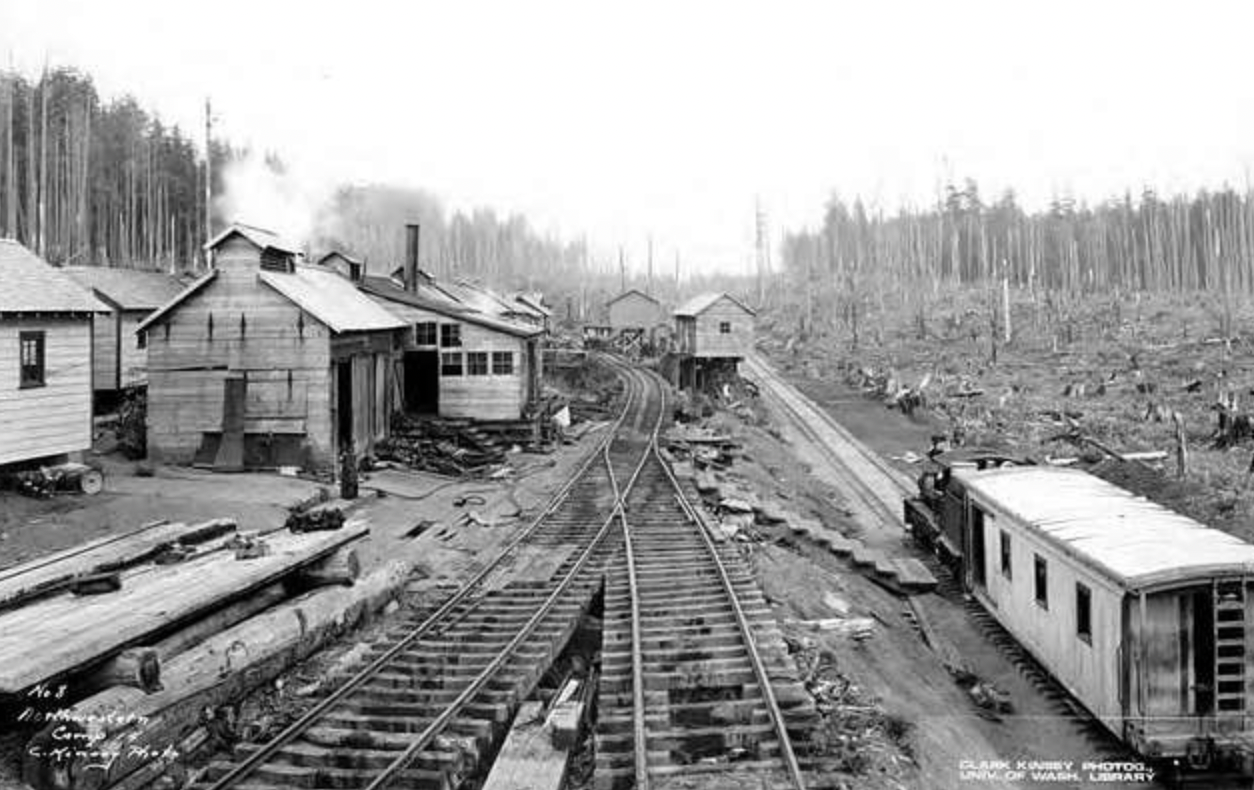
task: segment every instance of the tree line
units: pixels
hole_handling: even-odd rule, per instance
[[[840,302],[843,318],[892,292],[917,300],[938,294],[945,285],[975,285],[1004,281],[1011,287],[1063,296],[1085,292],[1210,292],[1223,295],[1224,315],[1231,321],[1231,294],[1254,294],[1254,191],[1239,192],[1231,187],[1163,198],[1148,188],[1135,198],[1131,193],[1090,206],[1060,197],[1041,210],[1025,211],[1011,190],[987,202],[972,179],[960,185],[948,185],[935,205],[921,209],[902,209],[891,214],[870,210],[858,199],[848,202],[834,196],[828,201],[820,228],[786,233],[782,250],[785,270],[793,280],[802,280]]]

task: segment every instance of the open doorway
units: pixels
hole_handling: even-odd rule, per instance
[[[409,351],[404,354],[404,389],[405,411],[412,414],[433,415],[439,412],[439,353],[435,351]]]
[[[337,363],[337,439],[341,453],[353,443],[353,426],[354,418],[352,360]]]

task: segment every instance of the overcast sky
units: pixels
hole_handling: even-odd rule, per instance
[[[524,212],[538,228],[588,238],[602,256],[624,244],[637,264],[652,233],[658,260],[670,263],[678,249],[687,265],[745,269],[752,258],[754,201],[759,196],[774,229],[816,223],[832,190],[888,208],[930,202],[946,177],[974,176],[989,196],[1011,185],[1033,206],[1060,192],[1092,200],[1148,185],[1167,191],[1231,182],[1244,187],[1254,155],[1254,69],[1249,38],[1254,28],[1254,4],[1116,0],[851,2],[623,2],[508,0],[497,2],[327,2],[116,0],[0,0],[0,55],[30,74],[46,60],[88,70],[106,96],[127,92],[185,130],[200,126],[204,98],[211,95],[224,136],[282,153],[314,193],[337,181],[392,181],[428,188],[454,207],[482,204]]]

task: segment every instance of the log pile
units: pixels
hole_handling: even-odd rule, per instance
[[[505,462],[505,454],[512,444],[468,421],[436,419],[417,419],[399,414],[393,419],[391,435],[378,445],[377,453],[380,460],[398,463],[413,469],[456,477],[488,473],[495,467]]]
[[[144,787],[176,761],[191,758],[186,750],[210,745],[205,715],[271,678],[395,596],[411,569],[407,562],[392,563],[363,579],[354,543],[368,535],[368,526],[356,520],[345,523],[340,512],[322,508],[304,516],[297,528],[241,534],[232,520],[221,519],[194,525],[158,523],[0,571],[0,711],[24,730],[23,779],[37,790],[92,790],[109,786]],[[266,547],[264,551],[240,552],[240,546]]]

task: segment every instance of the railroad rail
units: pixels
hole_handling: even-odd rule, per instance
[[[817,716],[810,698],[797,681],[781,635],[752,573],[734,547],[716,540],[658,450],[656,427],[649,445],[626,486],[618,514],[624,537],[623,562],[615,562],[607,582],[597,741],[596,786],[602,790],[648,789],[655,778],[668,781],[678,775],[735,773],[739,782],[752,772],[762,787],[801,788],[807,786],[791,741],[804,741]]]
[[[212,763],[205,777],[211,790],[288,786],[378,789],[393,783],[415,788],[454,788],[476,771],[518,705],[535,687],[550,660],[558,655],[601,586],[606,567],[619,547],[614,528],[619,502],[613,485],[615,470],[634,466],[648,446],[638,427],[660,421],[662,404],[646,390],[647,380],[624,373],[627,390],[624,406],[604,441],[534,520],[470,580],[430,614],[411,616],[373,648],[371,661],[268,743],[238,747],[239,763]],[[552,565],[521,580],[508,578],[530,551],[530,559],[546,555]]]

